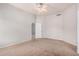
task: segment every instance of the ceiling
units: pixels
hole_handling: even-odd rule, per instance
[[[31,13],[37,15],[48,15],[52,14],[63,11],[64,10],[70,6],[74,4],[70,3],[44,3],[48,6],[47,10],[49,10],[45,13],[40,14],[35,8],[36,8],[36,3],[11,3],[9,4],[15,7],[19,8],[29,13]]]

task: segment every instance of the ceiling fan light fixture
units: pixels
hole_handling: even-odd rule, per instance
[[[38,3],[40,4],[36,4],[36,10],[40,13],[46,13],[47,11],[48,6],[42,3]]]

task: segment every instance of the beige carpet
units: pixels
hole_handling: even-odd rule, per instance
[[[63,41],[56,40],[52,39],[42,38],[38,38],[37,40],[33,40],[19,44],[5,48],[0,49],[0,55],[3,56],[73,56],[77,55],[76,52],[76,46],[70,44]]]

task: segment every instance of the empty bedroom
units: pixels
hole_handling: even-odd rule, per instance
[[[75,3],[0,3],[0,56],[78,56],[79,54],[79,40],[77,38],[77,34],[78,34],[77,31],[77,21],[79,22],[78,20],[79,16],[78,17],[79,13],[79,4]]]

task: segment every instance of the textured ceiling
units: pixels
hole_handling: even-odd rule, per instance
[[[64,10],[70,6],[74,4],[70,3],[46,3],[47,7],[48,6],[47,10],[49,11],[46,12],[41,14],[35,9],[36,7],[36,3],[13,3],[9,5],[12,5],[25,11],[29,13],[30,13],[38,15],[48,15],[53,14],[57,12],[63,11]]]

